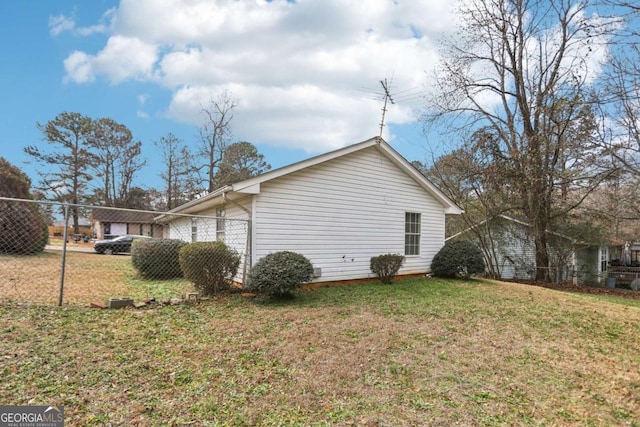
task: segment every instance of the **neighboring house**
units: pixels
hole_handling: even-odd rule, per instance
[[[318,156],[221,188],[201,198],[180,206],[157,219],[168,224],[168,237],[188,240],[184,234],[192,236],[192,240],[223,240],[243,255],[244,267],[235,279],[241,283],[247,268],[269,253],[280,251],[293,251],[305,255],[315,267],[315,282],[339,281],[375,277],[370,270],[370,258],[385,253],[397,253],[407,257],[398,274],[415,274],[428,272],[433,257],[444,244],[445,214],[459,214],[463,211],[441,192],[416,169],[383,140],[377,137]],[[233,219],[247,221],[248,238],[234,244],[227,241],[231,231],[220,227],[229,227]],[[177,216],[186,214],[210,215],[219,218],[203,230],[194,225],[194,218]]]
[[[483,251],[487,264],[492,263],[503,280],[534,280],[536,276],[536,268],[535,245],[531,231],[531,226],[525,222],[505,215],[499,215],[491,220],[481,222],[461,232],[447,238],[446,241],[458,239],[467,239],[475,242]],[[594,246],[583,243],[558,233],[547,231],[548,252],[550,260],[549,272],[552,279],[557,282],[571,280],[577,284],[589,284],[600,283],[606,270],[609,253],[607,246]]]
[[[160,238],[163,237],[164,226],[155,221],[155,214],[150,212],[128,210],[109,208],[93,208],[91,215],[93,236],[98,239],[102,239],[129,234],[141,235]]]

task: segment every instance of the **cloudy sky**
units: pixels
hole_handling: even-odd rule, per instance
[[[253,142],[274,168],[378,135],[383,103],[380,80],[387,79],[395,104],[389,106],[383,136],[409,160],[424,160],[427,152],[420,125],[416,121],[422,104],[421,93],[437,60],[436,43],[453,28],[450,0],[409,1],[371,0],[274,1],[254,0],[108,0],[60,1],[3,1],[0,5],[0,35],[3,46],[0,86],[0,154],[35,178],[32,165],[26,165],[22,147],[42,142],[36,123],[44,123],[64,111],[80,112],[91,117],[109,117],[128,126],[144,145],[144,155],[151,164],[156,160],[152,142],[171,132],[195,146],[198,127],[204,122],[201,107],[227,89],[238,102],[233,121],[233,139]],[[148,168],[141,177],[152,186],[157,179],[157,168]]]
[[[381,80],[386,80],[395,104],[388,106],[383,137],[408,160],[428,160],[433,149],[446,149],[447,141],[426,140],[418,121],[434,67],[438,64],[438,43],[455,35],[454,0],[272,0],[94,0],[0,1],[0,37],[3,55],[0,70],[0,154],[36,180],[35,165],[25,164],[24,146],[43,143],[35,123],[45,123],[63,111],[78,112],[94,118],[109,117],[129,127],[137,140],[143,141],[143,155],[150,165],[137,177],[143,186],[159,186],[158,157],[153,142],[171,132],[195,148],[199,128],[205,119],[201,108],[227,90],[238,103],[233,120],[233,141],[251,141],[274,168],[378,135],[383,105]]]

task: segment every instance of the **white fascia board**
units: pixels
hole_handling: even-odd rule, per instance
[[[238,185],[243,183],[239,183],[237,184],[233,184],[232,186],[235,193],[251,194],[255,195],[260,193],[261,186],[260,183],[256,183],[249,185]]]
[[[192,200],[169,211],[164,214],[157,217],[156,220],[161,220],[164,216],[172,214],[191,214],[202,210],[208,207],[220,204],[224,193],[232,190],[232,186],[225,186],[202,197]]]

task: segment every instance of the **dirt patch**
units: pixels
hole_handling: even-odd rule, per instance
[[[611,296],[632,299],[636,299],[640,300],[640,291],[635,291],[630,289],[618,288],[612,288],[591,286],[577,285],[570,283],[549,283],[530,281],[532,282],[522,281],[514,281],[512,282],[541,287],[560,291],[578,293]]]

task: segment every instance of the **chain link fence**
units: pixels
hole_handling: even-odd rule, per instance
[[[164,302],[191,296],[200,290],[180,273],[158,278],[149,278],[143,270],[166,271],[167,266],[177,264],[176,248],[195,242],[223,242],[234,255],[237,265],[234,276],[224,278],[229,283],[242,282],[250,265],[250,221],[246,219],[228,218],[222,216],[192,215],[27,200],[0,197],[0,303],[77,304],[107,306],[115,301],[146,302]],[[197,267],[209,272],[221,261],[213,251],[207,258],[199,258]],[[146,252],[136,249],[153,245],[155,249]],[[144,263],[133,261],[142,259],[148,252]]]

